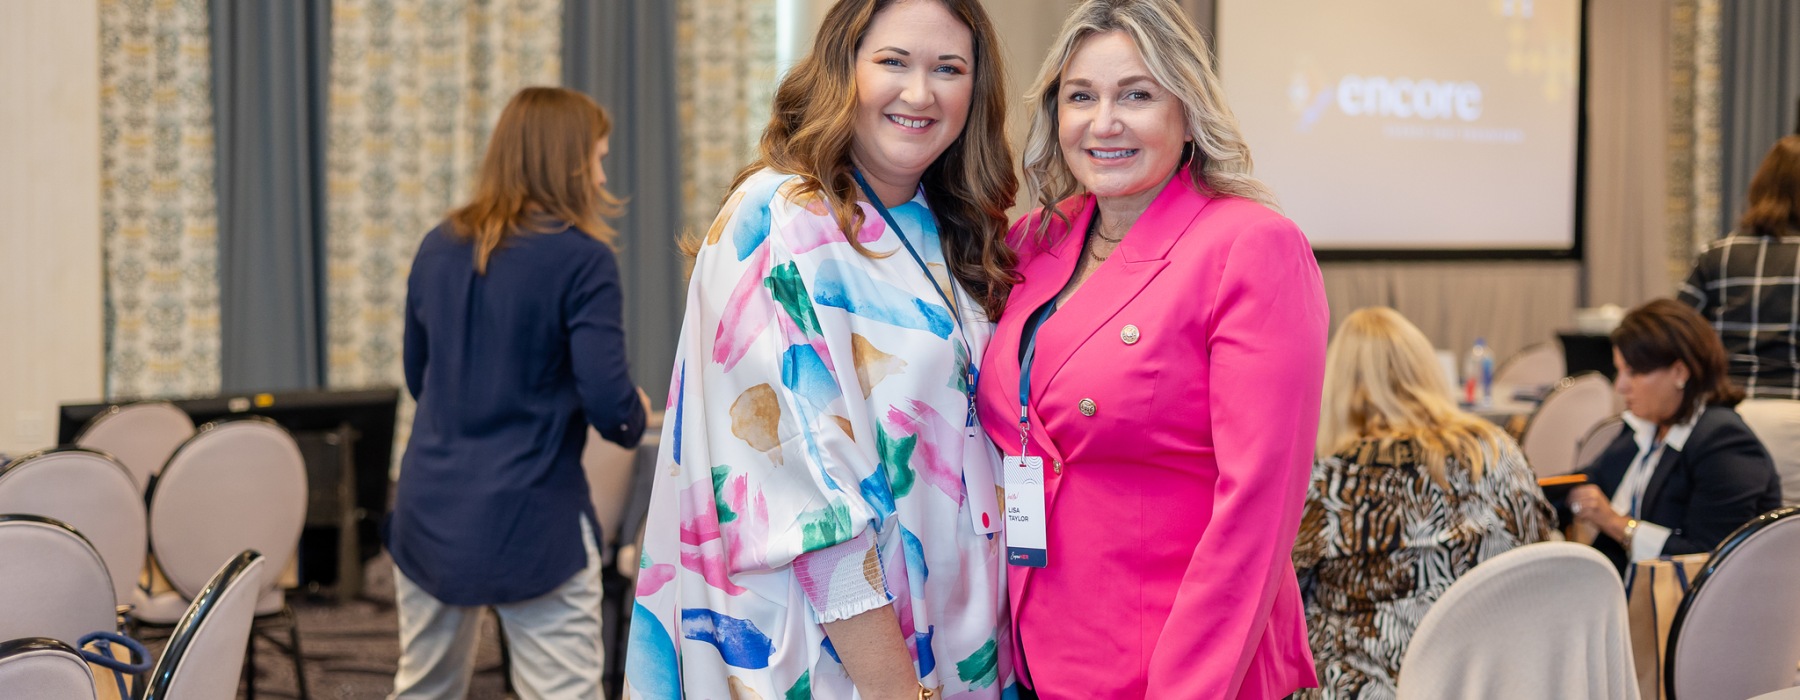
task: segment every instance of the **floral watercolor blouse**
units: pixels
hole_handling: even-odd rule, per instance
[[[890,213],[935,274],[930,282],[875,209],[864,203],[859,241],[881,257],[866,257],[849,245],[822,198],[796,192],[797,177],[764,169],[731,194],[697,254],[672,383],[630,632],[626,677],[631,698],[849,698],[855,691],[821,625],[892,603],[922,683],[944,698],[999,698],[1014,685],[1004,638],[1007,615],[1001,538],[977,533],[967,510],[964,465],[965,363],[982,355],[992,328],[966,293],[956,290],[962,328],[931,285],[950,293],[935,221],[921,194]],[[974,461],[997,472],[999,456],[984,439]]]

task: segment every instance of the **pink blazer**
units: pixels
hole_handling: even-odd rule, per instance
[[[1030,451],[1047,465],[1048,568],[1009,567],[1014,649],[1021,676],[1045,698],[1275,699],[1316,683],[1291,552],[1305,498],[1319,412],[1328,312],[1319,270],[1304,236],[1291,221],[1248,199],[1206,197],[1178,178],[1162,191],[1112,256],[1040,330],[1031,384]],[[1023,282],[1015,287],[981,365],[978,408],[984,429],[1006,454],[1017,455],[1021,334],[1028,317],[1065,287],[1081,254],[1082,238],[1053,218],[1047,248],[1026,237],[1041,209],[1012,228]],[[1063,202],[1075,232],[1085,231],[1096,205],[1084,195]]]

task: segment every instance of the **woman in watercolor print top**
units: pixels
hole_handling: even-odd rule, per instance
[[[1010,280],[1004,216],[1016,188],[1004,135],[1003,77],[992,25],[976,0],[843,0],[828,12],[811,53],[781,81],[757,161],[745,169],[697,249],[644,547],[627,659],[628,697],[893,698],[999,698],[1012,687],[995,480],[1000,458],[973,419],[974,362],[981,357]]]

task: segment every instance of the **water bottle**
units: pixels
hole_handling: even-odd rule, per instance
[[[1488,407],[1492,405],[1492,379],[1494,366],[1492,353],[1487,347],[1484,339],[1478,337],[1465,359],[1463,369],[1463,401],[1470,406],[1479,407]]]

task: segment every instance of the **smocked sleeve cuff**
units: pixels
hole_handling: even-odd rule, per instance
[[[874,531],[870,528],[851,540],[819,550],[799,555],[794,561],[796,578],[821,623],[836,622],[889,604],[892,600],[887,590]]]

